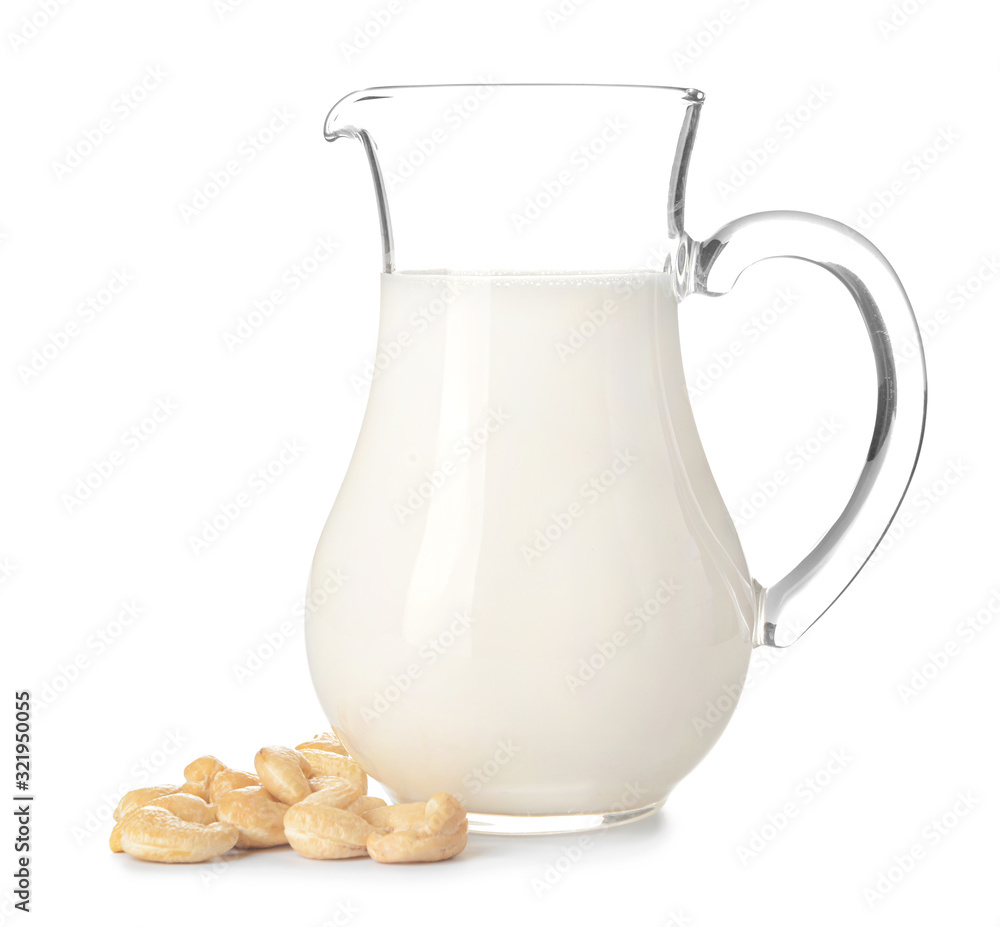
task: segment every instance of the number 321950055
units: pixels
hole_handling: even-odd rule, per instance
[[[30,692],[24,691],[15,693],[15,779],[20,788],[24,788],[30,779]],[[25,786],[20,786],[23,781]]]

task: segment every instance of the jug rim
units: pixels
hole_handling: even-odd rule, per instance
[[[703,96],[702,91],[688,86],[609,82],[572,82],[498,81],[482,80],[480,81],[471,81],[418,84],[401,84],[379,85],[358,89],[345,95],[350,96],[356,93],[380,90],[407,89],[430,89],[454,87],[496,86],[537,87],[549,87],[572,88],[579,87],[676,90]]]
[[[336,132],[331,131],[330,121],[338,107],[351,98],[355,98],[355,102],[362,102],[368,99],[379,99],[376,95],[393,91],[475,88],[487,86],[494,87],[529,88],[558,88],[563,89],[584,88],[649,90],[675,91],[682,94],[681,99],[684,103],[701,105],[705,99],[705,94],[699,89],[687,86],[623,83],[571,82],[524,82],[490,81],[483,80],[474,82],[384,85],[373,86],[351,91],[343,96],[330,108],[324,121],[324,133],[328,141],[333,141],[337,136]]]

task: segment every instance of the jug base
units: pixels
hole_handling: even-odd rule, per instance
[[[521,815],[468,813],[469,832],[477,834],[512,836],[567,834],[598,830],[639,820],[653,814],[663,806],[665,799],[643,807],[617,811],[575,814],[545,815]]]

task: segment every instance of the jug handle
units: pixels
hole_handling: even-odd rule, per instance
[[[753,643],[783,648],[793,643],[837,600],[877,548],[898,509],[913,474],[922,443],[926,412],[926,370],[919,330],[910,302],[896,273],[880,251],[862,235],[842,223],[808,213],[792,211],[767,211],[746,216],[727,224],[702,242],[688,242],[677,251],[678,291],[716,296],[728,293],[745,268],[769,257],[799,258],[829,270],[849,290],[861,313],[874,353],[878,384],[874,432],[865,462],[846,507],[826,534],[787,576],[766,589],[754,580],[757,608]],[[902,351],[908,348],[912,352],[907,364]]]

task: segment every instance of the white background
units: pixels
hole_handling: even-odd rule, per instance
[[[385,2],[68,2],[46,23],[39,1],[9,0],[0,16],[0,285],[4,442],[0,545],[4,691],[34,691],[33,919],[10,910],[12,852],[5,836],[1,923],[65,924],[83,916],[112,924],[280,923],[765,924],[995,924],[1000,755],[996,741],[999,589],[996,281],[976,277],[997,255],[997,8],[984,0],[879,2],[585,0],[557,22],[555,0],[399,0],[380,35],[348,60],[343,48]],[[655,818],[579,842],[579,838],[472,838],[464,856],[441,866],[383,867],[366,860],[319,864],[281,848],[217,865],[156,867],[107,852],[111,796],[138,785],[177,780],[186,761],[207,751],[245,769],[261,744],[298,742],[326,725],[308,678],[296,609],[315,543],[350,458],[366,399],[350,383],[375,348],[378,251],[372,202],[359,153],[326,146],[320,131],[327,108],[349,90],[380,84],[482,80],[598,81],[693,85],[708,94],[688,191],[689,231],[700,238],[734,216],[767,208],[811,209],[863,228],[895,265],[925,326],[931,396],[925,448],[905,506],[912,520],[792,652],[756,651],[746,694],[725,737]],[[734,515],[750,500],[752,515],[741,530],[752,569],[767,583],[805,552],[843,504],[868,442],[873,406],[868,350],[853,305],[823,273],[792,262],[768,262],[749,271],[731,297],[690,299],[681,309],[689,384],[703,371],[712,384],[693,404],[718,481]],[[245,344],[230,352],[223,336],[324,237],[338,250]],[[189,538],[290,440],[302,446],[297,458],[200,557]],[[198,217],[186,222],[180,209],[277,109],[293,114],[287,126]],[[776,497],[754,507],[753,496],[829,415],[843,427]],[[122,462],[84,504],[66,507],[77,480],[117,449]],[[797,295],[792,307],[751,344],[740,332],[789,285]],[[122,271],[132,282],[88,324],[76,308]],[[177,409],[132,449],[121,441],[161,400]],[[72,321],[77,334],[33,377],[20,370]],[[107,117],[112,129],[68,174],[57,167]],[[119,103],[152,67],[166,75],[123,119]],[[943,666],[916,696],[901,690],[937,651]],[[824,101],[790,134],[786,117],[820,88]],[[746,350],[723,376],[712,364],[736,340]],[[780,142],[761,165],[740,166],[769,136]],[[973,808],[951,827],[946,814],[965,795]],[[14,39],[34,14],[42,25],[25,43]],[[888,207],[871,209],[894,183],[903,191]],[[123,624],[122,603],[136,603],[141,616]],[[910,872],[890,868],[920,846]]]

